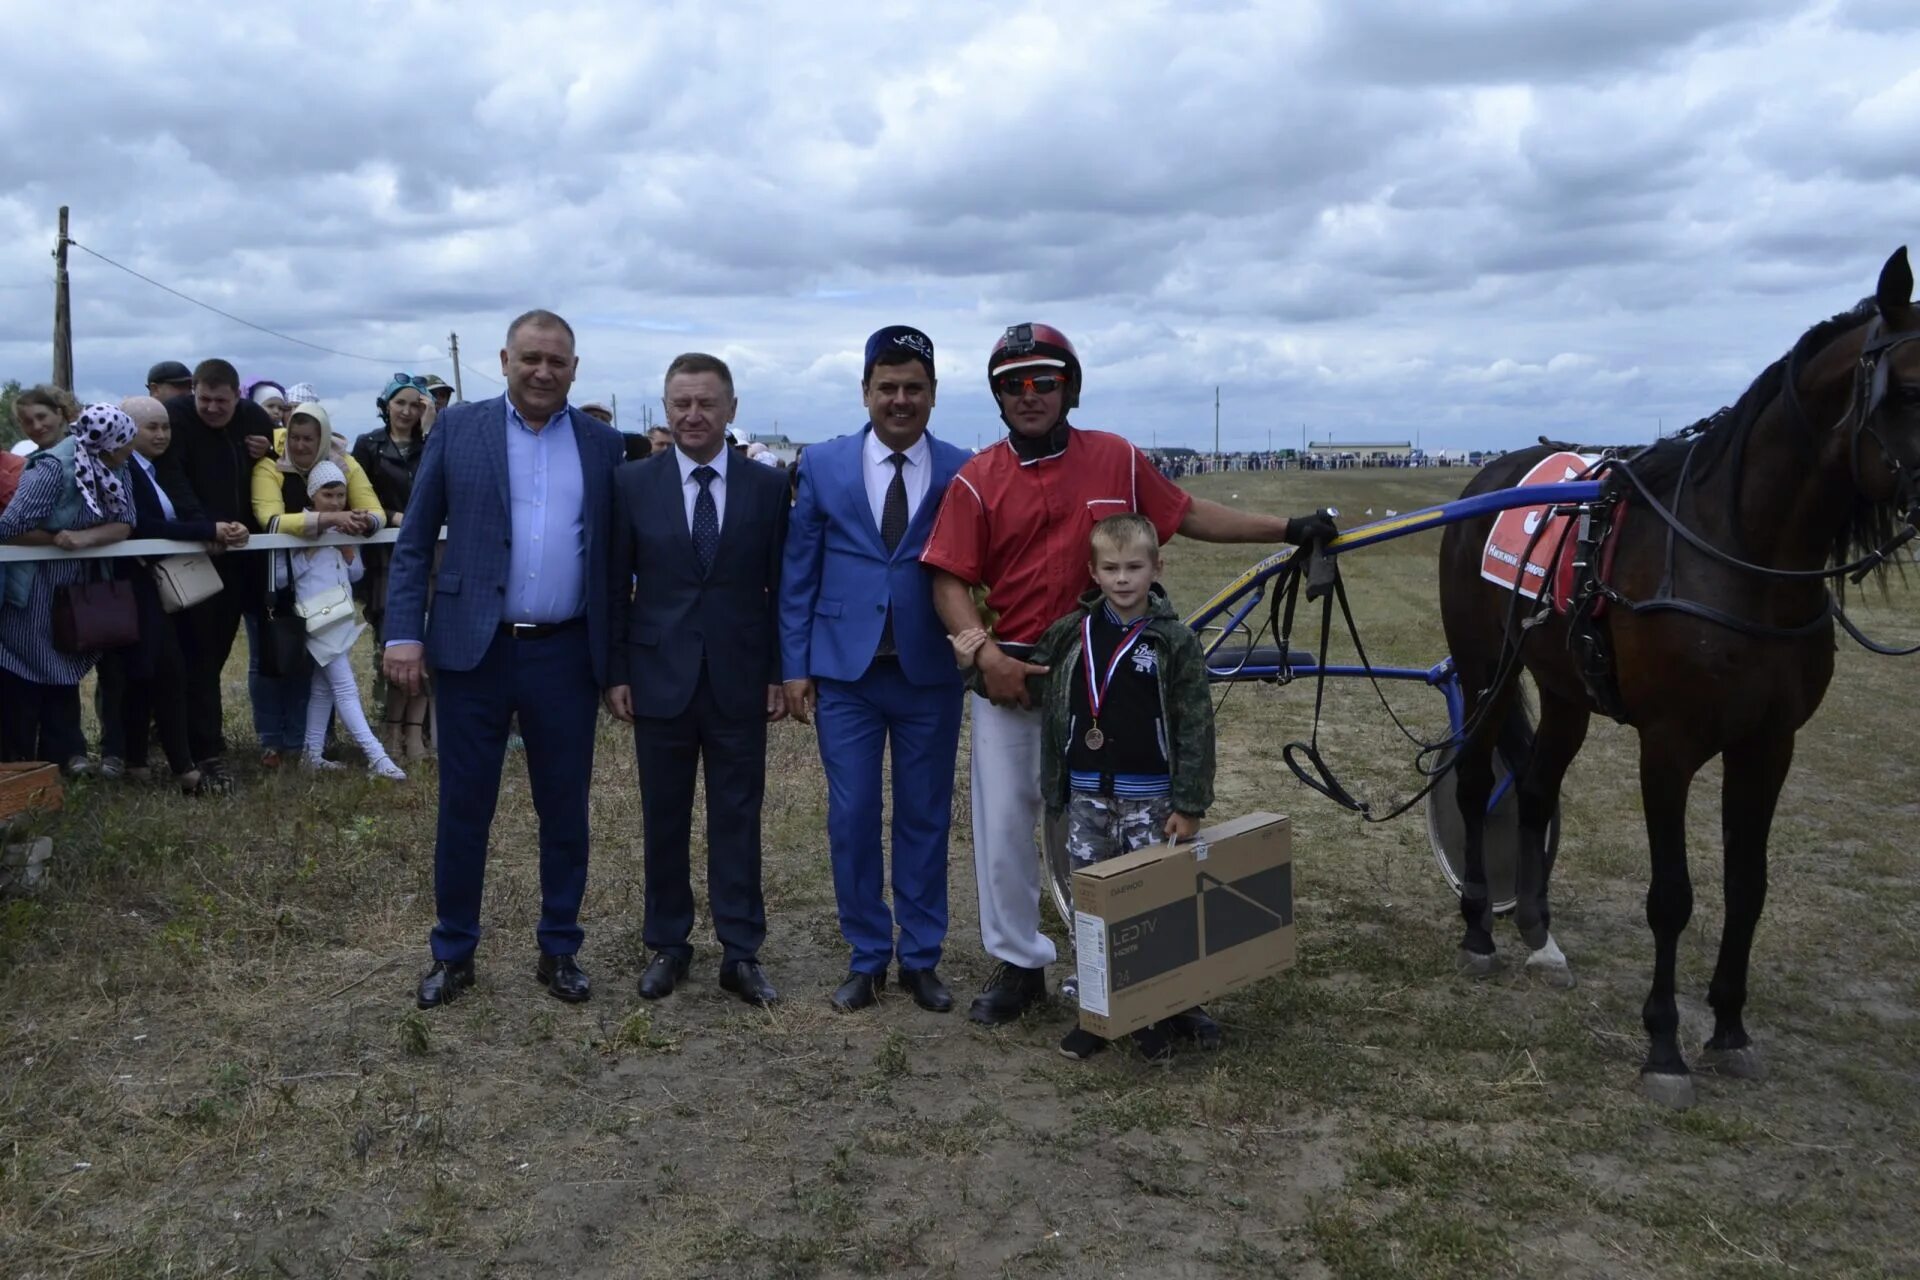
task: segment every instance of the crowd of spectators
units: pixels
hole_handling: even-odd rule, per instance
[[[57,386],[30,387],[15,396],[11,414],[23,440],[0,457],[0,544],[82,550],[137,537],[199,544],[204,558],[183,568],[144,557],[52,558],[0,563],[0,761],[56,761],[67,774],[148,780],[150,745],[157,740],[174,784],[193,795],[232,788],[222,674],[240,630],[248,635],[248,699],[262,767],[331,767],[319,749],[337,718],[381,776],[405,777],[388,755],[417,759],[429,751],[430,698],[383,689],[385,735],[372,735],[342,655],[358,631],[355,601],[377,634],[385,611],[384,547],[267,551],[246,548],[252,534],[368,536],[401,522],[425,438],[454,391],[439,379],[397,373],[375,403],[381,426],[352,445],[337,432],[311,383],[242,377],[230,362],[210,358],[194,367],[166,360],[149,370],[145,394],[85,407]],[[276,620],[317,611],[324,595],[339,623],[337,590],[351,590],[346,621],[315,648],[322,624],[308,619],[305,648],[275,643]],[[95,671],[98,733],[90,743],[82,722],[80,684]],[[200,584],[190,598],[161,589],[181,575]]]

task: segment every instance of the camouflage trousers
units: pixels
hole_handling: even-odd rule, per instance
[[[1171,797],[1121,797],[1075,791],[1070,794],[1066,811],[1067,823],[1066,848],[1075,866],[1084,866],[1165,841],[1164,826],[1172,812]]]

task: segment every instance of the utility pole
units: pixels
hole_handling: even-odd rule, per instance
[[[450,352],[453,362],[455,398],[456,402],[464,401],[459,353],[458,338],[457,332],[451,332],[450,337]]]
[[[1215,390],[1214,455],[1215,470],[1219,469],[1221,464],[1220,435],[1220,390],[1217,384]]]
[[[618,406],[617,393],[613,393],[610,397],[610,406],[613,418],[613,426],[618,429],[619,418],[618,417]]]
[[[69,208],[61,205],[58,215],[58,237],[54,256],[56,260],[52,382],[63,389],[71,392],[74,385],[68,267],[68,250]]]

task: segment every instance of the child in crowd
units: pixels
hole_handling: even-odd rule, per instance
[[[1079,867],[1165,841],[1191,840],[1213,797],[1214,727],[1204,652],[1158,585],[1162,565],[1156,528],[1142,515],[1127,513],[1102,519],[1092,530],[1090,569],[1097,587],[1083,595],[1079,607],[1047,629],[1028,660],[1050,670],[1029,682],[1035,706],[1043,716],[1041,791],[1051,819],[1066,815],[1068,853]],[[1197,1007],[1132,1033],[1136,1046],[1150,1061],[1169,1058],[1175,1034],[1212,1050],[1222,1043],[1219,1025]],[[1076,1026],[1060,1043],[1060,1052],[1077,1060],[1105,1049],[1106,1039]],[[952,638],[960,667],[970,668],[987,634],[974,628]]]
[[[368,758],[370,772],[381,779],[405,780],[407,775],[392,759],[368,723],[351,664],[351,650],[362,629],[354,610],[351,585],[361,577],[365,567],[351,546],[322,546],[288,552],[297,612],[308,621],[307,648],[316,666],[306,718],[304,762],[311,769],[336,770],[343,766],[323,758],[323,742],[330,707]],[[337,464],[327,459],[314,465],[307,476],[307,489],[314,510],[323,514],[347,510],[347,477]]]

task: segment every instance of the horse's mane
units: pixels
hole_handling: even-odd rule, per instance
[[[1788,368],[1796,369],[1844,333],[1864,323],[1875,313],[1877,304],[1872,297],[1809,328],[1787,353],[1766,367],[1732,405],[1723,407],[1679,432],[1646,448],[1631,461],[1634,469],[1651,490],[1678,512],[1674,488],[1690,456],[1689,491],[1694,494],[1724,460],[1737,477],[1755,422],[1781,392]],[[1881,546],[1892,536],[1896,514],[1891,503],[1873,504],[1856,495],[1848,517],[1829,552],[1832,563],[1844,563]],[[1739,527],[1741,494],[1737,484],[1731,494],[1732,527]]]

